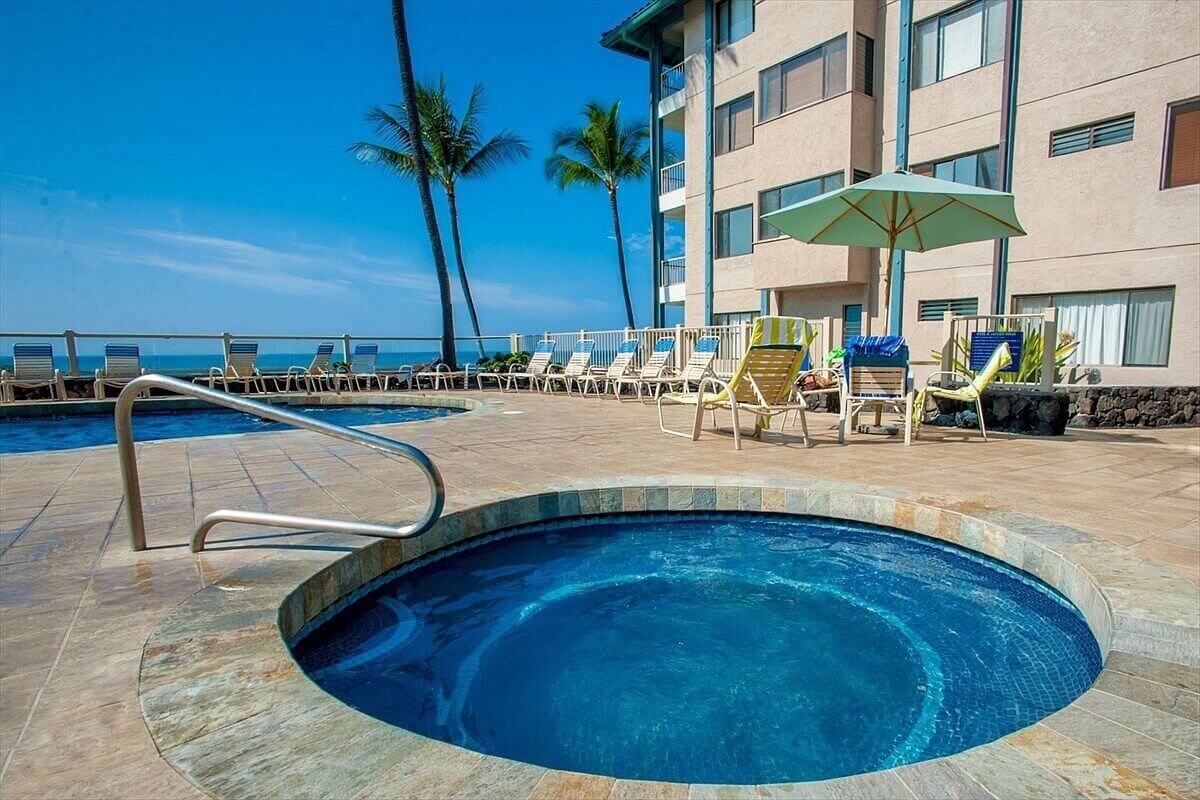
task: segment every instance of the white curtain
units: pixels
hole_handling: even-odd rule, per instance
[[[1132,365],[1166,366],[1168,361],[1169,340],[1173,305],[1173,290],[1169,288],[1130,292],[1129,305],[1128,334],[1126,339],[1124,363]]]
[[[937,55],[938,23],[936,18],[918,25],[915,40],[915,59],[916,63],[915,82],[917,88],[931,84],[937,81]]]
[[[1098,293],[1054,295],[1052,303],[1058,310],[1058,330],[1074,333],[1080,342],[1079,348],[1068,363],[1084,365],[1121,365],[1123,360],[1129,292],[1104,292]]]
[[[940,78],[944,79],[981,66],[983,30],[983,14],[981,5],[973,5],[960,11],[942,17],[941,60]]]

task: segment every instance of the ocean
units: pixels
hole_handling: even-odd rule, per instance
[[[221,367],[224,363],[221,353],[184,355],[178,354],[153,354],[143,350],[141,357],[142,366],[149,371],[174,375],[206,373],[210,367]],[[313,358],[313,351],[297,353],[260,353],[257,362],[258,369],[265,373],[285,372],[290,366],[308,367]],[[394,370],[403,365],[412,365],[429,362],[440,355],[433,351],[406,351],[386,352],[380,351],[377,362],[377,369],[384,371]],[[103,367],[104,359],[102,355],[82,355],[78,357],[80,375],[93,375],[95,370]],[[469,364],[474,365],[479,357],[477,348],[458,349],[457,356],[459,365]],[[68,358],[55,352],[54,365],[65,374],[68,370]],[[11,352],[6,356],[0,356],[0,368],[12,370]],[[501,350],[485,349],[488,355],[507,354],[507,348]],[[340,349],[335,349],[333,361],[343,361],[344,357]]]

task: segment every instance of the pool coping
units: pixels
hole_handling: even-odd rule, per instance
[[[733,510],[813,515],[884,525],[981,552],[1041,579],[1062,593],[1079,608],[1100,645],[1102,657],[1162,671],[1200,667],[1200,614],[1187,583],[1166,569],[1084,532],[1035,517],[889,489],[846,483],[738,478],[632,476],[627,478],[532,487],[521,497],[490,493],[460,500],[428,533],[416,539],[363,541],[328,533],[314,541],[357,549],[347,554],[318,549],[264,557],[191,596],[162,621],[145,644],[139,678],[139,699],[146,724],[162,756],[197,787],[216,797],[396,796],[407,780],[423,794],[471,797],[553,796],[572,791],[590,796],[800,796],[879,795],[896,781],[940,787],[947,794],[965,776],[981,786],[985,763],[1019,755],[1036,766],[1063,756],[1036,735],[1043,722],[1083,705],[1095,686],[1067,707],[1035,725],[962,753],[882,771],[812,783],[759,786],[707,786],[645,782],[559,771],[473,752],[422,736],[362,714],[320,689],[297,667],[286,644],[312,620],[346,603],[348,597],[398,566],[481,535],[551,518],[646,511]],[[1173,790],[1148,780],[1135,769],[1094,754],[1104,762],[1087,773],[1117,794],[1142,781],[1148,794]],[[1011,781],[1022,775],[1020,770],[988,775],[989,781]]]

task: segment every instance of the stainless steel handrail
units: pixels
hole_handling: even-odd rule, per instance
[[[418,448],[380,436],[325,422],[258,401],[158,374],[136,377],[123,388],[115,403],[115,421],[118,451],[132,550],[139,551],[147,548],[146,535],[132,424],[132,413],[136,396],[151,388],[158,388],[200,399],[204,401],[361,445],[375,451],[411,461],[421,469],[429,484],[431,499],[425,514],[416,522],[398,527],[353,521],[344,521],[252,511],[218,510],[207,515],[192,533],[191,550],[196,553],[203,549],[208,532],[220,522],[234,522],[306,530],[318,530],[357,535],[399,539],[415,537],[429,529],[439,517],[444,505],[445,491],[440,473],[426,454]]]

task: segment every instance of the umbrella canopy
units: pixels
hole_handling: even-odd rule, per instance
[[[888,248],[921,252],[962,243],[1024,235],[1025,231],[1016,217],[1013,194],[897,171],[859,182],[763,215],[764,220],[790,236],[809,243]]]
[[[884,310],[890,293],[893,253],[895,249],[921,252],[963,243],[1026,235],[1016,216],[1013,194],[897,171],[853,184],[763,215],[763,220],[796,239],[809,243],[888,248]]]

